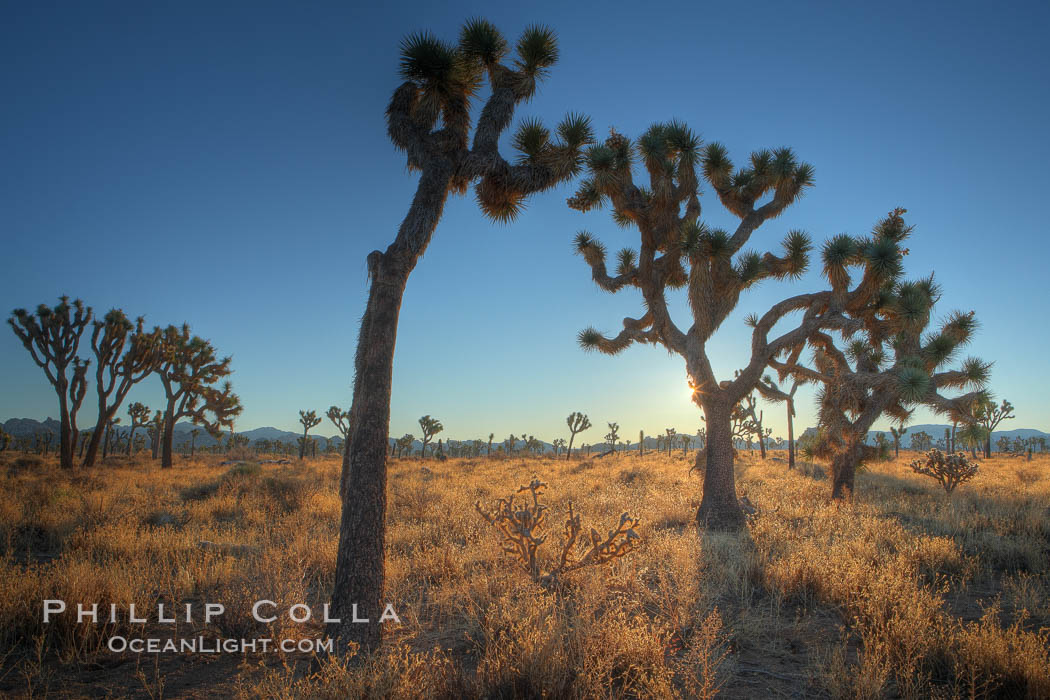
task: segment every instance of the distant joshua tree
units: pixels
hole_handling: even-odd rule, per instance
[[[639,456],[644,456],[644,440],[645,438],[644,433],[644,429],[639,431],[639,440],[638,444],[639,450]]]
[[[573,412],[567,417],[566,421],[571,434],[567,449],[567,461],[571,456],[572,447],[575,435],[592,427],[592,425],[587,415],[580,412]]]
[[[560,454],[560,450],[566,446],[566,441],[562,438],[556,438],[552,443],[555,452],[555,456],[558,456]]]
[[[445,43],[426,31],[407,37],[401,45],[401,84],[394,93],[386,110],[387,132],[396,147],[405,153],[408,167],[420,174],[416,193],[394,241],[385,252],[373,251],[367,257],[369,296],[361,323],[354,369],[351,446],[344,461],[340,492],[344,501],[332,607],[343,623],[333,623],[330,634],[345,651],[350,640],[359,643],[364,653],[377,647],[382,637],[378,621],[384,584],[386,456],[393,361],[399,312],[409,276],[431,240],[449,195],[465,193],[474,182],[476,199],[484,214],[497,221],[509,222],[521,212],[528,195],[550,189],[577,174],[581,148],[593,139],[588,118],[570,115],[557,128],[555,138],[537,119],[523,121],[511,142],[521,155],[509,163],[499,151],[500,138],[511,122],[516,106],[530,98],[559,55],[554,34],[548,27],[528,27],[515,46],[517,58],[507,63],[510,46],[494,25],[479,18],[465,23],[457,44]],[[471,106],[485,76],[492,91],[479,111]],[[372,622],[353,625],[352,604]]]
[[[490,433],[488,437],[487,451],[486,455],[490,457],[492,449],[492,444],[494,437],[494,433]]]
[[[131,420],[130,427],[130,432],[128,440],[127,453],[130,457],[134,443],[134,437],[136,429],[141,427],[145,427],[150,424],[150,419],[151,409],[147,406],[139,402],[134,402],[128,406],[128,413]]]
[[[310,429],[320,424],[323,420],[315,414],[317,413],[312,410],[309,411],[299,410],[300,417],[299,422],[303,425],[304,431],[300,445],[299,459],[303,460],[308,438],[308,434]]]
[[[670,456],[675,442],[676,430],[675,428],[666,428],[665,431],[666,436],[665,443],[667,447],[668,455]]]
[[[919,432],[911,432],[911,449],[915,450],[918,452],[924,452],[930,449],[933,445],[933,436],[924,430],[920,430]]]
[[[443,426],[439,420],[435,419],[428,415],[424,415],[418,420],[422,433],[422,443],[421,456],[426,457],[426,448],[433,436],[443,431]]]
[[[161,411],[157,409],[148,426],[149,433],[151,437],[151,459],[156,460],[160,452],[161,438],[163,434],[164,424],[164,417]]]
[[[900,443],[902,438],[907,432],[907,428],[902,425],[898,428],[897,426],[891,426],[890,431],[893,438],[895,455],[895,459],[899,458]]]
[[[604,437],[605,440],[609,447],[605,454],[615,452],[616,447],[616,443],[619,438],[618,431],[619,431],[619,427],[618,423],[612,422],[607,423],[609,432]]]
[[[200,433],[200,431],[197,427],[190,430],[191,440],[191,444],[190,457],[192,458],[195,454],[195,444],[196,440]]]
[[[41,304],[34,315],[23,309],[15,309],[8,322],[34,361],[44,372],[59,397],[60,442],[60,464],[62,469],[75,469],[74,457],[78,432],[76,418],[86,392],[86,375],[89,363],[77,356],[80,341],[85,329],[92,319],[91,307],[85,307],[80,299],[70,302],[68,296],[61,296],[59,304],[53,307]]]
[[[1013,413],[1014,408],[1010,402],[1004,399],[998,407],[990,398],[985,401],[979,402],[975,408],[975,414],[978,422],[986,429],[987,433],[984,445],[984,455],[986,459],[991,458],[991,434],[1002,421],[1016,418]]]
[[[334,405],[327,410],[326,415],[329,419],[337,428],[344,441],[343,446],[345,450],[349,444],[348,438],[350,430],[349,420],[350,414],[349,410],[343,411],[338,407]]]

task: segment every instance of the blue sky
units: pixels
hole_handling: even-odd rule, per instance
[[[296,428],[298,410],[348,404],[357,327],[366,294],[365,255],[392,241],[416,181],[384,134],[383,111],[397,78],[399,40],[424,28],[452,41],[464,19],[483,14],[513,39],[531,22],[547,23],[559,33],[561,59],[535,98],[516,113],[555,123],[567,110],[587,113],[600,135],[611,127],[635,137],[653,122],[678,117],[710,141],[722,141],[739,164],[754,149],[789,145],[816,169],[816,185],[799,204],[755,233],[753,247],[771,249],[792,228],[806,229],[818,242],[839,232],[864,233],[893,206],[905,206],[916,229],[907,266],[916,276],[933,270],[946,291],[939,311],[975,309],[983,326],[970,351],[994,362],[993,389],[1018,407],[1013,427],[1049,428],[1046,316],[1048,245],[1042,209],[1050,179],[1047,133],[1049,52],[1043,47],[1050,11],[1047,3],[972,3],[762,4],[406,3],[358,8],[348,3],[4,3],[0,34],[0,224],[4,254],[0,308],[34,307],[63,293],[82,298],[99,312],[115,306],[157,325],[186,322],[234,360],[234,383],[246,409],[237,426]],[[565,432],[564,416],[585,410],[596,427],[581,438],[598,442],[607,421],[618,421],[624,436],[699,428],[699,412],[689,401],[682,359],[645,345],[613,358],[583,353],[575,344],[575,333],[589,325],[611,332],[640,307],[633,292],[598,292],[569,242],[581,227],[596,233],[612,250],[637,242],[603,213],[580,214],[565,207],[569,185],[531,199],[524,215],[508,226],[485,221],[470,197],[453,198],[405,296],[396,356],[391,434],[418,433],[417,417],[439,416],[452,438],[529,433],[551,440]],[[13,334],[0,332],[0,418],[56,415],[56,397]],[[797,283],[766,283],[749,293],[710,347],[721,377],[745,363],[749,337],[741,318],[820,283],[814,274]],[[703,217],[713,225],[731,227],[735,220],[706,192]],[[151,379],[132,398],[160,407],[161,389]],[[784,435],[783,409],[766,406],[767,424]],[[802,395],[799,424],[813,424],[812,402]],[[89,394],[80,423],[93,417]]]

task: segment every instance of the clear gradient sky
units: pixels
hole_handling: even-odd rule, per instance
[[[0,233],[3,243],[0,308],[33,307],[66,292],[102,311],[115,306],[160,325],[185,322],[235,360],[234,385],[246,407],[237,427],[297,428],[298,410],[349,404],[352,358],[366,291],[365,255],[392,241],[416,181],[384,134],[383,111],[397,78],[399,40],[422,28],[453,41],[464,18],[483,14],[513,39],[528,23],[547,23],[559,33],[561,59],[535,98],[515,116],[539,116],[552,125],[570,109],[589,114],[599,135],[611,127],[635,137],[654,121],[683,119],[707,140],[723,141],[738,164],[756,149],[789,145],[816,169],[816,186],[796,205],[753,235],[755,249],[775,247],[788,229],[805,228],[818,243],[837,232],[866,233],[878,218],[900,204],[916,229],[906,264],[916,276],[934,270],[946,293],[938,311],[975,309],[983,327],[970,352],[994,361],[993,390],[1016,405],[1015,427],[1050,428],[1047,241],[1044,205],[1050,187],[1048,3],[927,3],[577,3],[515,3],[279,3],[3,2],[0,23]],[[589,324],[609,333],[640,307],[633,291],[611,296],[597,290],[569,242],[581,227],[598,234],[612,250],[637,243],[636,232],[616,229],[605,212],[584,214],[567,209],[568,185],[531,199],[524,215],[511,225],[491,225],[468,197],[453,198],[404,298],[395,366],[391,434],[417,433],[420,414],[438,416],[453,439],[526,432],[550,440],[565,433],[564,416],[582,409],[595,425],[581,440],[599,442],[607,421],[618,421],[625,437],[699,428],[699,411],[689,401],[682,359],[645,345],[613,358],[582,352],[575,334]],[[56,396],[10,330],[0,332],[0,418],[56,416]],[[820,283],[815,274],[797,283],[768,282],[748,293],[710,347],[716,368],[725,379],[746,362],[749,334],[741,318]],[[704,219],[727,228],[736,221],[706,192]],[[150,379],[131,398],[160,407],[160,384]],[[783,409],[766,406],[767,425],[784,435]],[[800,426],[814,424],[812,402],[805,393],[799,403]],[[90,394],[79,422],[94,421]],[[678,300],[680,326],[690,325]]]

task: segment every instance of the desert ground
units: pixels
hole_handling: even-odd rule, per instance
[[[388,627],[383,652],[361,664],[342,667],[320,653],[115,654],[106,647],[111,636],[322,639],[322,622],[292,623],[283,611],[303,601],[318,610],[329,599],[337,549],[339,463],[336,456],[266,465],[253,455],[179,457],[173,470],[162,470],[147,458],[110,457],[99,467],[72,474],[39,457],[0,452],[0,695],[7,697],[266,698],[605,697],[843,697],[1050,698],[1050,457],[982,459],[979,475],[948,498],[938,484],[907,467],[917,453],[870,465],[859,477],[853,504],[831,503],[825,465],[805,461],[789,471],[782,451],[737,455],[738,490],[756,509],[744,534],[700,534],[693,521],[701,480],[689,470],[695,455],[675,453],[579,458],[529,457],[391,460],[387,542],[388,597],[402,621]],[[473,508],[512,494],[535,475],[548,484],[545,564],[554,559],[570,501],[587,529],[610,530],[624,511],[639,519],[639,549],[604,566],[583,568],[544,585],[535,581],[501,550],[499,534]],[[133,600],[143,610],[205,601],[225,604],[227,613],[213,623],[129,624],[122,607]],[[71,614],[43,624],[41,599],[122,604],[116,624],[78,624]],[[254,623],[247,609],[260,598],[274,601],[282,615],[273,624]]]

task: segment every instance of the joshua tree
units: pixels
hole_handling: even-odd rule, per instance
[[[179,418],[187,417],[195,424],[205,428],[217,440],[223,427],[232,428],[234,419],[243,409],[228,380],[219,389],[214,385],[231,374],[231,357],[218,359],[210,342],[197,336],[191,336],[188,324],[184,324],[180,327],[169,326],[161,332],[160,344],[161,359],[157,370],[165,390],[166,400],[163,437],[162,468],[172,468],[172,444],[175,424]],[[207,417],[210,412],[212,420]]]
[[[764,411],[757,411],[757,402],[753,393],[745,396],[740,405],[744,415],[749,417],[753,435],[757,438],[760,448],[761,459],[765,460],[766,456],[765,440],[766,434],[762,423],[764,415]],[[761,381],[758,386],[762,385]]]
[[[706,450],[706,427],[700,427],[697,432],[698,446],[699,450]]]
[[[0,452],[7,450],[12,438],[12,436],[8,433],[0,426]]]
[[[986,428],[978,422],[974,422],[964,425],[958,436],[966,446],[970,447],[971,451],[971,455],[973,459],[977,459],[977,449],[983,447],[988,433]]]
[[[15,309],[8,322],[34,361],[44,372],[59,397],[60,443],[60,466],[65,469],[74,469],[75,442],[78,436],[76,417],[86,392],[86,375],[89,363],[77,356],[80,341],[86,327],[92,319],[92,310],[78,299],[70,303],[68,296],[62,296],[58,305],[51,307],[41,303],[34,315],[23,309]]]
[[[131,420],[128,442],[127,455],[131,455],[134,442],[134,437],[136,429],[140,427],[144,427],[150,424],[150,417],[151,411],[149,407],[139,402],[134,402],[128,406],[128,414]]]
[[[1009,420],[1014,418],[1013,412],[1014,408],[1010,402],[1004,399],[998,407],[990,398],[981,402],[975,407],[975,414],[979,423],[986,429],[987,434],[984,446],[984,458],[991,458],[991,436],[996,427],[1004,420]]]
[[[421,456],[426,457],[426,448],[432,437],[443,430],[443,426],[437,419],[431,418],[428,414],[420,418],[418,422],[422,432],[422,441]]]
[[[615,453],[616,443],[619,438],[618,431],[619,431],[619,427],[618,423],[612,422],[607,423],[609,432],[604,436],[605,442],[609,445],[609,449],[603,454]]]
[[[645,438],[644,433],[644,429],[639,431],[639,440],[638,444],[639,450],[639,456],[644,456],[644,440]]]
[[[1009,453],[1011,449],[1011,444],[1009,438],[1002,434],[997,441],[997,450],[1001,453]]]
[[[796,414],[795,410],[794,399],[797,389],[803,382],[797,379],[792,382],[791,389],[787,391],[783,389],[768,375],[764,375],[757,387],[762,396],[772,402],[784,402],[787,408],[788,448],[788,463],[789,469],[793,469],[795,465],[795,445],[793,425],[793,420]]]
[[[114,451],[115,447],[115,438],[119,437],[116,431],[116,427],[121,421],[121,417],[113,417],[107,422],[102,445],[102,457],[103,459],[110,453]]]
[[[156,460],[160,450],[161,442],[161,438],[164,428],[164,421],[163,414],[158,409],[148,425],[148,429],[151,437],[151,459]]]
[[[113,309],[107,313],[104,320],[94,320],[91,344],[96,360],[95,379],[98,408],[98,418],[83,461],[85,467],[93,466],[101,439],[106,427],[119,409],[132,387],[155,371],[159,361],[159,329],[147,334],[143,329],[143,318],[139,317],[134,325],[121,310]]]
[[[977,358],[967,358],[957,370],[944,369],[961,347],[969,343],[978,325],[972,313],[953,312],[937,331],[928,332],[933,307],[941,295],[932,277],[914,282],[900,282],[883,289],[878,303],[864,312],[864,329],[840,331],[846,350],[837,348],[829,334],[814,331],[808,341],[814,350],[814,369],[774,361],[771,365],[784,374],[804,377],[823,386],[817,394],[823,439],[819,449],[832,460],[832,498],[852,497],[856,469],[863,461],[876,455],[864,440],[873,423],[885,412],[899,423],[908,419],[912,406],[921,405],[954,418],[967,416],[969,408],[983,396],[991,365]],[[973,392],[953,398],[942,396],[940,390],[974,388]]]
[[[666,428],[665,431],[666,437],[665,442],[668,451],[668,455],[670,455],[674,445],[675,437],[676,433],[676,429],[672,428]]]
[[[490,457],[492,449],[492,444],[494,437],[494,433],[490,433],[488,437],[487,451],[486,455]]]
[[[513,165],[498,152],[500,136],[509,127],[516,105],[529,99],[558,57],[554,32],[544,27],[528,28],[517,43],[514,65],[504,65],[509,46],[494,25],[479,19],[466,23],[455,46],[424,32],[409,37],[402,44],[401,74],[405,82],[395,90],[387,110],[387,132],[396,147],[405,152],[409,169],[421,173],[415,196],[395,240],[385,252],[373,251],[368,257],[369,297],[360,327],[355,365],[350,437],[341,480],[343,507],[332,608],[335,616],[344,620],[330,631],[342,650],[347,642],[357,641],[366,652],[380,644],[379,608],[384,584],[384,554],[386,469],[385,464],[389,420],[391,376],[399,310],[410,273],[429,244],[449,194],[464,194],[472,183],[482,212],[496,221],[507,222],[516,217],[530,194],[549,189],[577,173],[581,148],[593,138],[588,119],[572,115],[559,125],[555,140],[538,120],[524,121],[512,142],[521,155]],[[470,104],[485,76],[492,91],[479,113]],[[352,604],[372,621],[368,624],[352,624]],[[471,142],[471,116],[478,115]]]
[[[573,412],[566,419],[567,425],[570,431],[570,437],[567,449],[567,461],[571,456],[572,447],[575,435],[588,429],[592,426],[587,415],[580,412]]]
[[[504,440],[503,445],[505,453],[509,454],[513,453],[514,447],[518,438],[512,433],[508,438]]]
[[[337,428],[344,441],[343,443],[344,451],[348,444],[349,425],[348,421],[350,415],[350,411],[342,411],[339,407],[332,405],[325,414],[329,419]]]
[[[891,426],[890,431],[893,438],[894,445],[895,459],[899,459],[899,453],[901,438],[907,433],[907,429],[902,424],[899,428],[896,426]]]
[[[558,456],[560,454],[560,450],[566,446],[566,441],[562,438],[557,438],[552,442],[555,452],[555,456]]]
[[[299,421],[304,428],[304,432],[300,444],[299,460],[303,460],[308,439],[308,433],[311,428],[315,427],[321,423],[322,419],[316,415],[316,412],[312,410],[309,411],[299,410],[300,417]]]
[[[614,293],[631,286],[640,291],[645,305],[639,318],[625,318],[621,333],[609,338],[590,327],[579,334],[582,347],[614,355],[636,342],[659,344],[684,358],[694,401],[706,416],[707,432],[702,499],[696,515],[700,525],[718,529],[739,529],[746,523],[736,495],[733,467],[732,413],[742,399],[756,388],[769,361],[786,349],[795,348],[815,330],[843,327],[848,321],[842,312],[876,297],[888,271],[898,264],[901,252],[892,238],[862,243],[847,236],[834,240],[825,251],[825,272],[832,290],[798,295],[777,303],[763,315],[747,318],[753,329],[750,357],[735,379],[721,383],[715,376],[707,352],[708,341],[736,306],[743,292],[763,280],[798,277],[806,270],[811,246],[808,236],[796,230],[787,235],[782,256],[743,250],[756,228],[780,214],[813,183],[813,168],[798,162],[789,148],[753,153],[748,167],[735,171],[724,147],[714,143],[702,150],[700,140],[684,123],[654,124],[635,144],[615,131],[601,145],[589,148],[584,164],[589,174],[568,204],[582,212],[610,203],[616,223],[636,228],[640,234],[640,251],[620,250],[615,278],[607,273],[605,247],[587,231],[578,234],[574,246],[590,266],[593,280],[601,289]],[[701,221],[697,166],[727,209],[741,220],[733,234],[707,228]],[[666,297],[668,290],[686,288],[693,324],[684,331],[672,321]],[[797,325],[770,339],[771,330],[793,312],[803,312]],[[646,168],[649,182],[645,188],[634,183],[632,168],[637,159]],[[850,291],[849,267],[864,267],[863,279]]]
[[[199,428],[194,428],[190,430],[191,440],[191,448],[190,453],[191,459],[195,454],[195,442],[200,432]]]

